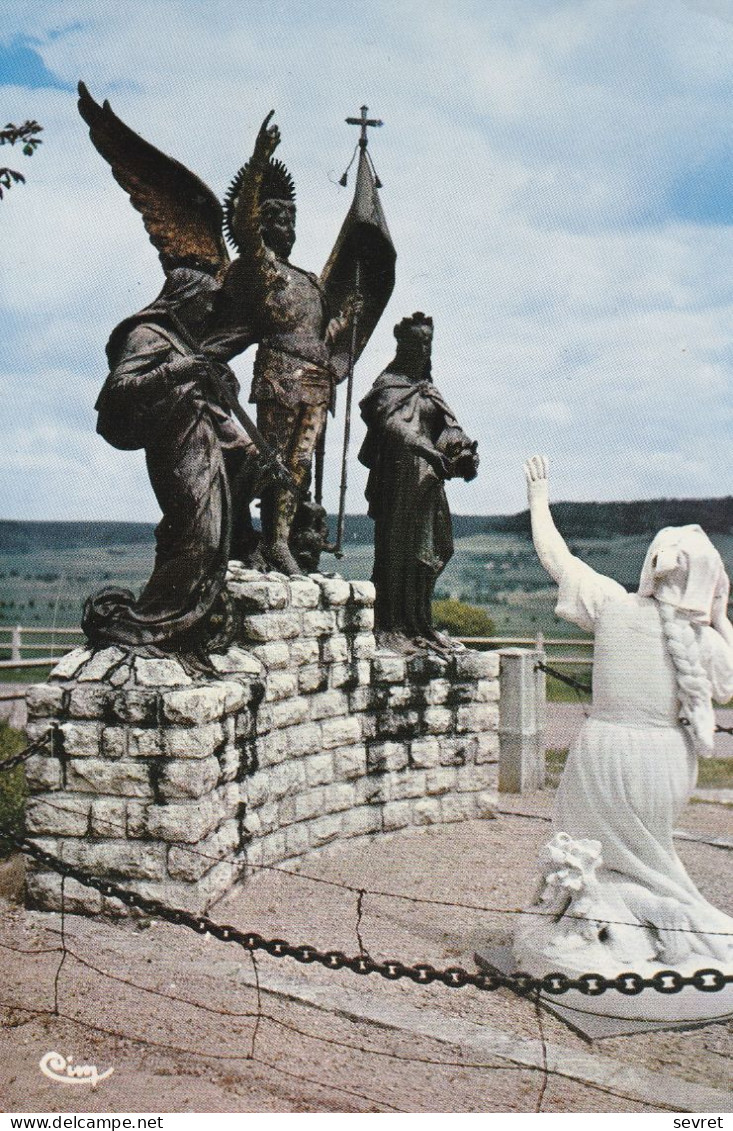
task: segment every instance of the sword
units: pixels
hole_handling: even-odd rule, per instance
[[[283,463],[281,457],[266,440],[251,418],[228,387],[216,363],[204,355],[204,359],[207,363],[207,372],[217,398],[222,406],[235,418],[253,442],[261,460],[262,468],[272,479],[298,496],[301,492],[301,488]]]

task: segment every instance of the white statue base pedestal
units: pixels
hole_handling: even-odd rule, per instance
[[[587,1039],[596,1040],[653,1031],[696,1028],[729,1019],[733,1014],[733,986],[727,986],[723,991],[705,992],[688,986],[677,993],[663,994],[648,988],[633,997],[624,995],[611,988],[596,996],[586,995],[574,990],[561,994],[540,994],[540,1003],[571,1028]],[[567,965],[550,970],[546,963],[535,965],[526,958],[521,964],[509,946],[488,946],[475,954],[475,960],[480,968],[489,972],[508,975],[521,971],[540,978],[552,973],[563,973],[572,979],[589,971],[574,970]],[[648,972],[652,975],[661,969],[658,965]],[[633,971],[648,976],[643,970]]]

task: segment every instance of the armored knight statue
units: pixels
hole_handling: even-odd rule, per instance
[[[365,344],[392,287],[394,256],[372,183],[373,208],[371,240],[345,241],[343,231],[322,280],[289,261],[295,238],[295,194],[293,181],[283,164],[271,157],[280,142],[279,128],[270,124],[270,113],[259,131],[251,161],[241,170],[230,187],[226,203],[226,230],[239,255],[228,270],[223,289],[224,317],[237,326],[244,312],[256,331],[257,349],[250,400],[257,405],[257,425],[268,443],[279,452],[296,486],[295,490],[279,483],[262,492],[263,555],[268,564],[290,575],[301,571],[289,541],[299,501],[310,480],[312,459],[325,428],[328,412],[334,410],[336,386]],[[381,245],[384,271],[380,279],[357,273],[362,259],[372,263],[375,240]],[[343,280],[351,272],[353,289],[344,296]],[[346,225],[354,236],[355,225],[351,213]],[[364,310],[363,290],[367,291],[368,312]],[[378,314],[375,310],[375,291],[378,295]],[[358,336],[354,322],[360,321]]]
[[[433,628],[431,604],[436,580],[453,554],[452,525],[444,485],[449,478],[475,479],[478,468],[477,441],[470,441],[431,379],[433,320],[418,311],[393,328],[397,346],[395,357],[359,405],[368,431],[358,459],[369,469],[366,495],[375,527],[375,549],[373,579],[376,588],[375,625],[379,645],[410,656],[426,646],[443,653],[452,650],[452,642]]]

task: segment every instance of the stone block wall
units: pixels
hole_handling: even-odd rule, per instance
[[[432,654],[409,659],[377,650],[373,630],[373,585],[317,575],[292,580],[278,574],[261,575],[231,563],[227,585],[238,619],[237,644],[211,658],[211,671],[196,670],[177,657],[155,658],[113,647],[94,651],[80,648],[63,658],[46,683],[28,689],[29,737],[36,738],[55,728],[53,747],[28,760],[27,833],[42,846],[73,864],[176,906],[203,912],[241,876],[244,866],[293,860],[340,838],[370,836],[403,828],[493,815],[498,755],[498,655],[464,650],[447,660]],[[28,898],[34,906],[54,910],[60,906],[61,878],[35,866],[28,876]],[[64,889],[67,910],[119,912],[122,905],[68,879]]]

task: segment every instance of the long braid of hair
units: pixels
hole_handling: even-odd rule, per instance
[[[701,664],[698,637],[694,627],[688,620],[677,615],[674,606],[662,602],[658,602],[665,643],[675,669],[680,707],[679,717],[687,720],[696,753],[702,756],[710,756],[713,751],[715,721],[712,704],[712,685]]]

